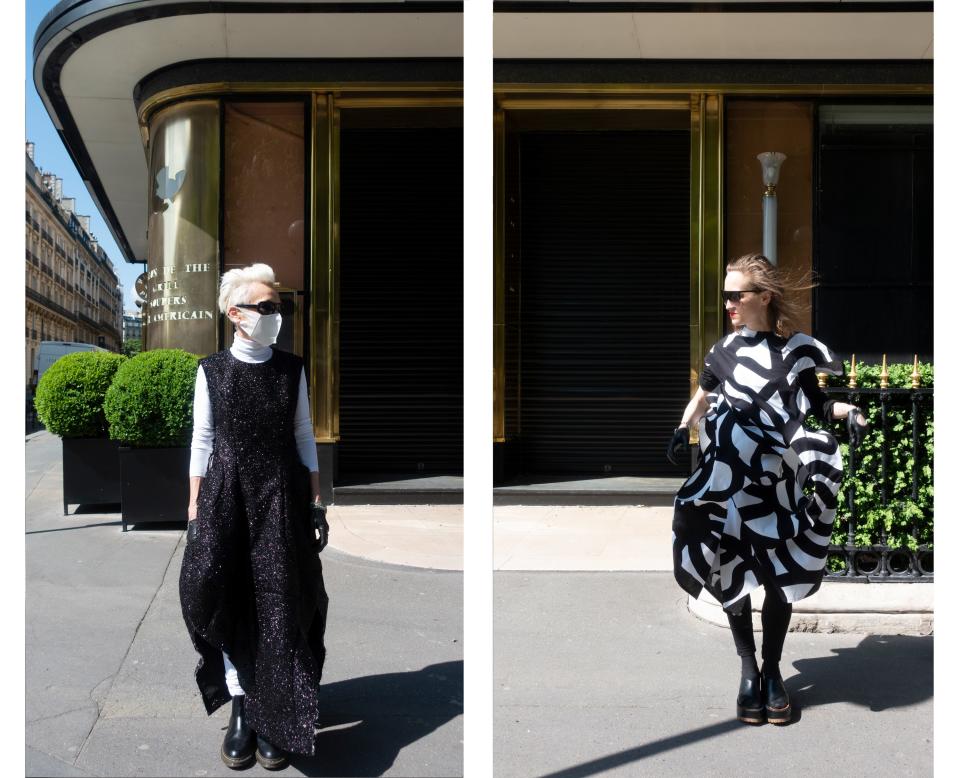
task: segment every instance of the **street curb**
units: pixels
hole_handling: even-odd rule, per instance
[[[921,636],[933,635],[933,585],[913,583],[858,584],[825,582],[817,593],[794,605],[790,626],[791,632],[846,633]],[[729,628],[727,617],[719,603],[704,590],[698,599],[688,595],[688,610],[700,619],[721,627]],[[760,612],[763,600],[763,589],[751,593],[751,600],[754,631],[761,631]]]

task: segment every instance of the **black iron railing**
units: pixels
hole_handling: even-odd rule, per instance
[[[876,444],[859,449],[849,445],[845,459],[847,470],[838,507],[836,528],[845,529],[845,542],[828,545],[827,579],[837,581],[932,581],[934,572],[932,537],[932,501],[926,492],[930,487],[933,462],[925,441],[933,411],[933,388],[920,388],[914,380],[915,388],[893,388],[831,387],[824,389],[832,398],[861,407],[871,418],[871,437]],[[867,517],[859,515],[858,494],[868,497]],[[887,530],[895,522],[898,528],[892,533]]]

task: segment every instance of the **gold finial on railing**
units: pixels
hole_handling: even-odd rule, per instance
[[[827,382],[828,374],[824,372],[820,372],[822,373],[817,373],[818,385],[819,388],[826,388]]]
[[[886,354],[883,354],[882,361],[882,367],[880,375],[880,388],[885,389],[889,387],[889,373],[887,367],[887,359]]]
[[[915,355],[913,370],[911,374],[911,384],[913,389],[918,389],[920,385],[920,381],[921,377],[920,375],[919,368],[918,355]]]
[[[851,359],[851,368],[849,376],[848,388],[856,388],[857,384],[856,361],[855,354],[852,354]]]

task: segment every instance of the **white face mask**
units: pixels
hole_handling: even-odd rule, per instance
[[[249,338],[264,346],[268,346],[276,343],[282,322],[281,314],[263,315],[253,311],[244,310],[242,314],[244,323],[243,330]]]

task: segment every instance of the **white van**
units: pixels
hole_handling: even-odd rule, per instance
[[[47,369],[59,358],[67,354],[83,351],[106,351],[108,350],[88,343],[56,341],[41,341],[34,363],[34,369],[36,373],[36,379],[39,380]]]

